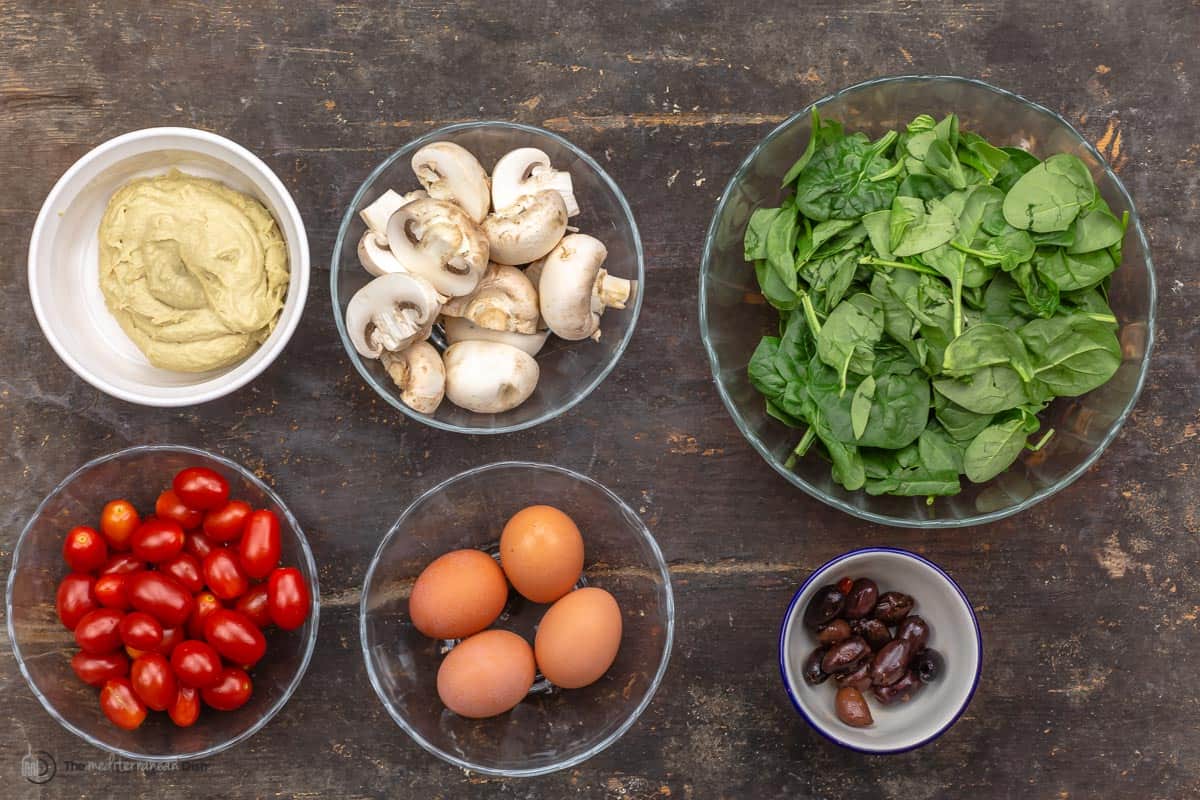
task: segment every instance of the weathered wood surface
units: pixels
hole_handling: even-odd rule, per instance
[[[104,758],[53,723],[26,687],[7,645],[0,650],[0,795],[7,797],[588,797],[1183,798],[1200,794],[1200,697],[1194,666],[1200,612],[1197,363],[1195,240],[1198,207],[1200,7],[1194,0],[1128,2],[810,2],[587,2],[257,3],[12,2],[0,2],[0,500],[0,566],[6,572],[19,528],[56,481],[87,458],[135,443],[181,442],[216,450],[258,470],[282,492],[306,528],[319,560],[326,605],[316,657],[294,700],[262,733],[196,772],[67,774],[62,762]],[[718,401],[697,336],[696,279],[702,236],[718,194],[737,163],[773,123],[833,89],[876,75],[915,72],[980,76],[1062,111],[1113,161],[1140,206],[1161,281],[1159,335],[1151,377],[1138,409],[1108,454],[1072,488],[1020,517],[978,529],[924,533],[859,524],[792,489],[745,445]],[[390,722],[365,679],[355,617],[364,568],[382,533],[415,493],[465,468],[512,456],[556,462],[596,476],[640,509],[671,562],[679,609],[676,647],[668,678],[641,722],[610,750],[576,769],[537,780],[511,782],[464,774],[425,754]],[[601,160],[628,195],[643,232],[649,268],[645,310],[631,348],[613,375],[578,409],[532,431],[501,437],[463,439],[406,421],[374,396],[348,364],[331,319],[326,265],[342,210],[365,174],[390,151],[441,123],[480,118],[514,119],[561,131]],[[56,178],[86,150],[121,132],[158,124],[191,125],[225,134],[260,154],[292,190],[309,228],[315,272],[304,321],[284,355],[251,386],[223,400],[180,412],[135,407],[106,397],[72,375],[42,338],[28,301],[24,256],[37,209]],[[956,576],[977,605],[985,639],[985,679],[966,717],[936,744],[906,756],[867,758],[828,745],[791,712],[774,666],[777,625],[790,594],[812,567],[851,547],[886,542],[933,556]],[[54,754],[60,774],[40,789],[20,777],[20,759],[30,748]]]

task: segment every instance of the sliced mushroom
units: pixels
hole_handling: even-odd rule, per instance
[[[386,231],[387,222],[394,213],[405,205],[417,199],[429,196],[424,190],[416,190],[402,195],[389,189],[373,202],[360,211],[360,216],[370,231],[377,238],[379,246],[387,246]]]
[[[404,267],[386,246],[380,244],[379,237],[368,229],[361,238],[357,250],[360,263],[367,272],[375,276],[405,271]]]
[[[547,341],[550,331],[546,329],[530,334],[494,330],[482,327],[463,317],[442,316],[441,321],[447,340],[451,345],[466,341],[491,341],[504,343],[515,347],[535,357]]]
[[[450,346],[444,353],[446,377],[445,394],[456,406],[479,413],[501,413],[517,407],[527,399],[535,389],[539,375],[538,363],[527,353],[509,344],[491,341],[463,341]]]
[[[543,190],[520,198],[513,204],[488,215],[481,227],[488,239],[490,259],[498,263],[512,265],[525,264],[545,256],[562,239],[567,227],[567,210],[561,196],[553,190]]]
[[[396,352],[402,351],[414,342],[425,339],[429,336],[440,309],[440,299],[432,286],[426,281],[416,276],[404,273],[391,273],[374,278],[354,294],[346,308],[345,321],[349,335],[358,353],[367,358],[379,358],[385,350]]]
[[[405,404],[419,413],[428,414],[434,413],[442,401],[445,390],[445,370],[441,355],[433,345],[426,341],[416,341],[400,353],[384,351],[381,356],[381,362],[399,389],[401,399]]]
[[[513,150],[501,158],[494,167],[492,177],[492,201],[494,209],[503,210],[514,204],[523,196],[548,189],[558,192],[564,201],[568,216],[576,216],[580,210],[573,192],[573,185],[570,173],[553,169],[548,155],[540,149],[527,147]]]
[[[586,234],[570,234],[543,260],[538,288],[541,314],[551,331],[563,339],[578,340],[590,337],[598,340],[600,336],[599,325],[601,315],[607,307],[623,309],[634,288],[633,282],[611,276],[601,267],[607,255],[606,247],[598,240]]]
[[[387,225],[387,235],[391,252],[406,270],[427,279],[438,292],[449,298],[470,294],[476,287],[487,266],[489,249],[487,239],[467,214],[459,207],[446,201],[426,197],[405,205],[392,215]]]
[[[455,143],[443,141],[424,146],[413,155],[411,165],[414,172],[431,197],[456,204],[464,210],[476,224],[482,222],[489,210],[490,192],[487,174],[473,154]]]
[[[474,292],[469,295],[455,298],[446,303],[442,309],[443,315],[451,317],[463,317],[482,327],[495,330],[531,334],[536,333],[540,314],[537,291],[522,271],[515,267],[491,263]]]

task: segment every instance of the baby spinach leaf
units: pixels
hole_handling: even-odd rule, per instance
[[[1003,207],[1004,218],[1015,228],[1040,232],[1066,230],[1083,209],[1092,203],[1096,190],[1089,171],[1079,158],[1070,154],[1056,154],[1031,169],[1018,179],[1006,195]]]
[[[822,221],[833,219],[857,219],[867,213],[889,207],[897,189],[897,182],[893,180],[872,181],[872,178],[888,170],[893,164],[883,153],[895,142],[896,134],[893,130],[878,142],[872,143],[861,133],[834,141],[818,149],[806,167],[795,180],[797,206],[801,213],[813,220]]]
[[[817,336],[817,353],[821,360],[838,372],[842,392],[845,392],[847,371],[865,375],[872,373],[875,357],[874,348],[882,335],[884,318],[883,309],[878,300],[866,293],[858,293],[839,305],[829,315]]]
[[[782,396],[787,386],[787,380],[781,375],[776,367],[776,358],[778,354],[780,341],[779,337],[768,336],[761,339],[750,359],[747,370],[750,381],[757,391],[769,399],[776,399]]]
[[[856,440],[861,438],[866,429],[875,394],[876,382],[874,376],[866,376],[856,389],[852,398],[850,412],[851,423],[853,435]]]
[[[774,270],[784,285],[793,290],[797,289],[795,260],[793,255],[799,228],[799,221],[795,214],[786,210],[775,218],[767,235],[766,249],[768,265]]]
[[[893,236],[890,240],[894,256],[899,257],[911,256],[930,250],[951,240],[957,231],[956,214],[950,205],[940,200],[932,200],[925,202],[911,198],[897,196],[894,202],[892,216],[896,217],[896,205],[904,206],[904,214],[913,213],[913,218],[901,233],[898,240]],[[910,212],[910,206],[916,208]],[[895,225],[891,231],[895,234]]]
[[[924,160],[925,167],[934,175],[943,178],[953,189],[964,189],[967,185],[965,173],[955,151],[949,142],[939,139],[930,144]]]
[[[832,120],[821,121],[818,108],[813,107],[811,111],[811,127],[810,138],[806,149],[784,176],[781,185],[786,186],[794,181],[799,174],[806,168],[817,148],[843,137],[842,123]]]
[[[769,209],[757,209],[752,213],[748,223],[744,241],[744,257],[746,261],[755,261],[767,258],[767,239],[768,233],[775,221],[784,211],[780,208],[773,208]]]
[[[1009,160],[1010,155],[1001,149],[990,144],[980,135],[965,130],[961,135],[958,150],[958,158],[961,163],[970,167],[980,173],[988,184],[994,181]]]
[[[1102,249],[1084,253],[1074,254],[1062,248],[1042,248],[1033,262],[1038,273],[1043,279],[1052,283],[1062,291],[1072,291],[1090,288],[1096,285],[1114,271],[1116,266],[1108,250]]]
[[[964,378],[940,378],[933,382],[935,390],[966,409],[981,414],[994,414],[1020,406],[1028,401],[1025,383],[1019,374],[1009,366],[996,365],[984,368]]]
[[[862,222],[868,233],[871,245],[881,258],[890,260],[895,258],[890,248],[890,210],[881,210],[864,215]]]
[[[951,438],[957,442],[964,442],[969,441],[990,424],[995,415],[991,414],[979,414],[962,407],[950,400],[939,392],[934,392],[934,406],[936,419]]]
[[[930,470],[936,472],[950,472],[956,476],[962,473],[965,445],[952,439],[944,429],[935,422],[931,422],[926,429],[922,431],[918,439],[918,454],[921,462]]]
[[[1016,333],[1003,326],[984,322],[971,328],[950,342],[943,357],[943,372],[952,377],[966,377],[987,367],[1005,365],[1014,369],[1026,382],[1033,378],[1033,369],[1023,341]]]
[[[1008,273],[1022,290],[1027,304],[1035,315],[1047,318],[1053,316],[1059,306],[1059,290],[1051,279],[1035,271],[1031,263],[1026,262],[1019,265]]]
[[[901,182],[896,193],[903,196],[916,197],[926,201],[943,197],[952,191],[952,187],[940,177],[930,174],[910,173]]]
[[[1102,199],[1097,196],[1097,203],[1094,207],[1084,210],[1074,222],[1074,237],[1068,248],[1067,252],[1071,254],[1087,253],[1108,248],[1120,242],[1124,235],[1124,226],[1112,213]]]
[[[1110,326],[1078,315],[1032,320],[1018,331],[1034,359],[1036,376],[1055,394],[1061,396],[1078,396],[1106,383],[1115,373],[1120,365],[1122,356],[1120,345]]]
[[[993,478],[1010,467],[1019,455],[1025,444],[1026,433],[1019,418],[989,426],[974,438],[967,446],[964,453],[964,472],[969,480],[976,483],[983,483]]]
[[[754,262],[756,275],[760,288],[767,302],[777,309],[783,311],[789,311],[795,309],[800,303],[800,297],[795,286],[789,287],[782,281],[777,272],[769,266],[766,260],[758,260]]]
[[[993,183],[996,187],[1005,192],[1009,191],[1019,178],[1041,162],[1030,153],[1022,148],[1009,146],[1003,146],[998,148],[1008,156],[1008,161],[1001,166],[1000,171]]]

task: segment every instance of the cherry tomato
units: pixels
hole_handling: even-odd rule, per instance
[[[205,703],[215,709],[225,711],[235,710],[245,704],[251,696],[252,690],[251,680],[245,671],[236,667],[226,667],[222,671],[218,681],[211,686],[201,690],[201,695]]]
[[[125,587],[126,575],[122,574],[104,574],[95,580],[93,590],[96,598],[101,606],[124,611],[130,608],[129,602]]]
[[[185,536],[184,551],[194,556],[201,561],[214,549],[218,547],[219,543],[215,541],[207,535],[199,531],[188,531]]]
[[[124,616],[120,621],[119,630],[121,641],[126,645],[142,651],[154,650],[161,645],[163,638],[163,628],[160,622],[149,614],[139,611],[134,611]]]
[[[235,602],[235,609],[244,614],[260,629],[264,629],[272,624],[269,607],[269,596],[267,584],[258,584],[253,586]]]
[[[219,598],[210,591],[203,591],[195,595],[195,608],[189,618],[187,625],[187,631],[190,638],[195,639],[202,639],[204,635],[204,619],[213,611],[224,607]]]
[[[158,518],[171,520],[178,523],[183,529],[187,530],[199,528],[204,518],[204,512],[185,505],[171,489],[167,489],[160,494],[156,501],[155,508],[155,514]]]
[[[275,569],[271,574],[268,583],[268,605],[271,618],[275,625],[284,630],[290,630],[300,627],[307,618],[311,603],[311,597],[306,583],[300,571],[293,567]]]
[[[224,547],[216,549],[205,558],[202,565],[202,573],[209,590],[222,600],[231,600],[245,593],[249,587],[249,582],[233,552],[229,549]]]
[[[248,667],[260,660],[266,651],[266,641],[262,633],[246,615],[231,609],[219,609],[210,613],[205,621],[205,638],[209,644],[213,646],[222,657],[236,664]]]
[[[124,677],[128,674],[130,663],[125,654],[119,651],[101,655],[94,655],[81,651],[75,654],[71,660],[71,666],[75,673],[84,683],[98,688],[103,686],[110,679]]]
[[[157,652],[169,658],[173,654],[173,650],[186,639],[184,625],[168,628],[164,628],[163,639],[162,643],[156,648]]]
[[[166,657],[161,654],[152,652],[144,654],[133,661],[130,670],[130,681],[137,696],[150,709],[158,711],[166,710],[175,698],[178,686],[176,678]]]
[[[185,686],[199,688],[210,686],[219,679],[222,668],[221,658],[217,651],[208,643],[196,640],[186,640],[177,646],[171,657],[171,665],[180,683]]]
[[[147,709],[135,692],[129,679],[123,677],[111,679],[104,684],[100,694],[101,707],[106,716],[117,726],[127,730],[137,729],[146,717]]]
[[[123,574],[127,575],[144,570],[147,566],[146,562],[129,553],[118,553],[110,558],[100,569],[100,575],[115,574]]]
[[[122,644],[119,626],[124,615],[120,612],[113,609],[100,608],[89,612],[80,621],[74,630],[75,642],[85,652],[95,655],[99,655],[119,650]]]
[[[251,512],[251,505],[239,500],[232,500],[223,506],[208,512],[205,517],[203,525],[204,532],[215,541],[226,542],[235,540],[242,535],[243,529]]]
[[[172,520],[162,519],[152,517],[144,521],[135,531],[132,537],[132,548],[135,556],[151,563],[157,563],[172,558],[183,550],[184,532],[179,523]]]
[[[188,553],[181,553],[159,564],[160,571],[171,576],[188,591],[194,594],[201,591],[204,587],[204,582],[202,577],[200,560]]]
[[[63,549],[63,556],[69,567],[75,572],[91,572],[100,568],[108,558],[108,546],[100,534],[95,529],[85,526],[79,526],[72,529],[64,540]]]
[[[204,467],[190,467],[179,472],[173,479],[172,488],[181,501],[193,509],[204,510],[212,510],[225,505],[229,497],[229,487],[227,482],[217,471]]]
[[[278,566],[281,550],[280,524],[274,513],[268,510],[256,510],[249,515],[239,545],[239,557],[242,568],[249,577],[260,580],[266,578],[274,568]]]
[[[85,615],[98,607],[98,602],[94,592],[94,581],[91,576],[80,573],[69,573],[59,585],[56,594],[56,608],[60,621],[69,630],[74,630]]]
[[[105,505],[102,512],[100,529],[110,547],[118,551],[124,551],[129,550],[131,536],[140,523],[140,517],[134,506],[128,500],[114,500]]]
[[[173,701],[167,710],[171,720],[179,727],[189,727],[197,721],[200,711],[200,694],[195,688],[180,686]]]
[[[145,571],[130,575],[127,580],[127,592],[131,604],[135,609],[151,614],[166,626],[174,627],[183,624],[187,620],[195,606],[194,598],[174,579],[155,571]]]

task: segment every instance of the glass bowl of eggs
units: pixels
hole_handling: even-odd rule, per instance
[[[668,569],[656,542],[637,514],[611,491],[584,475],[546,464],[504,461],[463,472],[420,495],[402,514],[380,544],[366,575],[360,610],[360,638],[371,683],[392,718],[424,749],[457,766],[484,774],[513,777],[541,775],[579,764],[612,744],[631,727],[650,702],[666,671],[673,639],[674,602]]]

